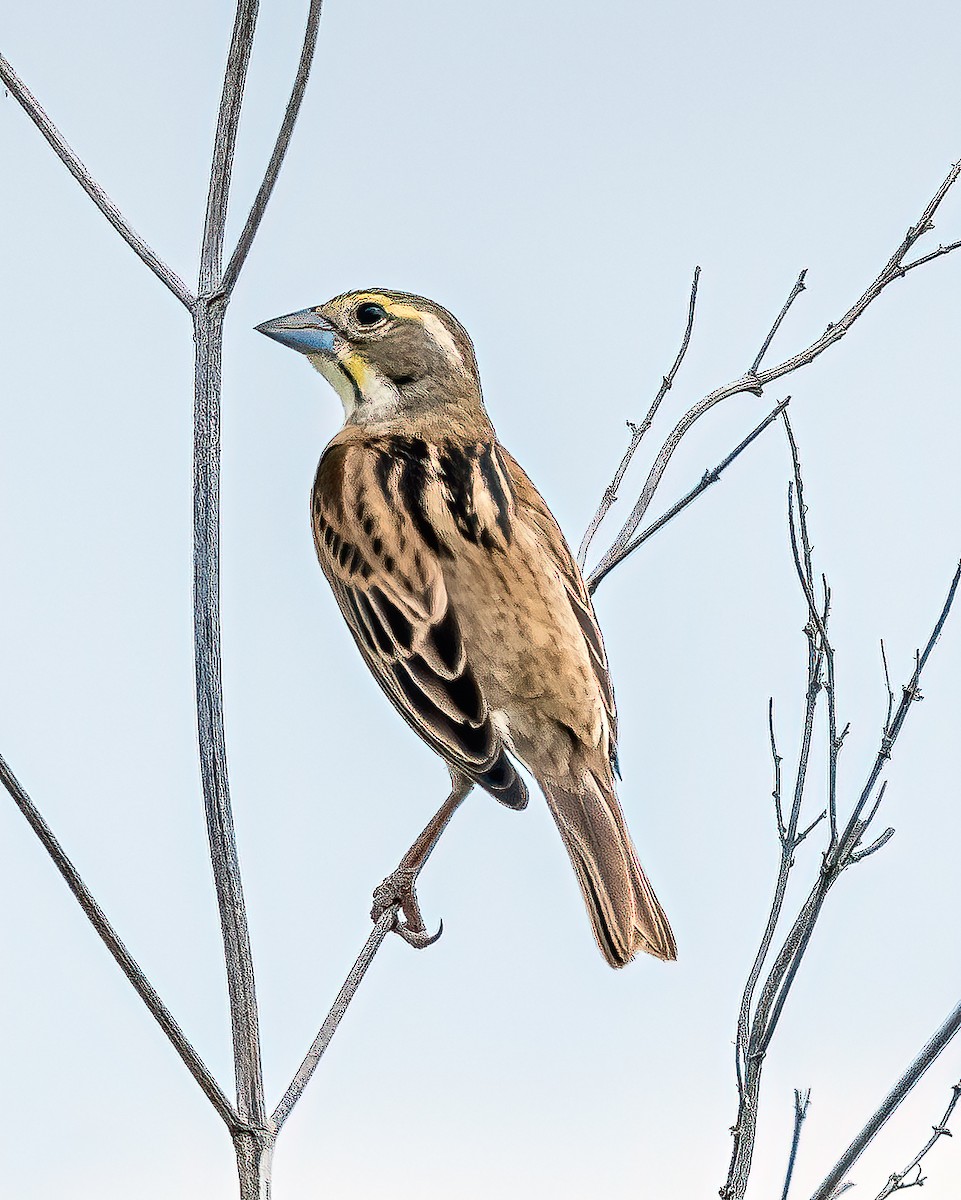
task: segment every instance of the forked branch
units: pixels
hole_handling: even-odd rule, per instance
[[[880,808],[884,790],[879,778],[918,695],[921,673],[943,629],[961,581],[961,563],[956,570],[941,611],[923,651],[917,655],[911,680],[903,689],[901,702],[886,722],[878,752],[843,828],[838,827],[836,806],[837,760],[845,737],[836,733],[834,682],[834,651],[828,636],[832,594],[822,576],[822,597],[816,596],[816,581],[799,458],[786,412],[782,416],[788,436],[794,477],[789,492],[789,525],[795,567],[808,612],[805,634],[807,643],[807,678],[800,744],[790,810],[785,815],[781,790],[781,762],[774,732],[773,709],[769,709],[769,733],[775,765],[774,807],[780,846],[780,861],[770,910],[742,997],[738,1020],[735,1059],[738,1102],[730,1167],[720,1194],[726,1200],[741,1200],[746,1191],[752,1165],[763,1064],[830,890],[844,870],[881,848],[894,833],[888,829],[865,846],[864,840]],[[783,916],[788,881],[795,866],[796,847],[830,810],[829,834],[816,878],[775,951]],[[804,828],[800,822],[806,791],[817,708],[823,695],[827,708],[828,806]],[[833,1198],[848,1168],[842,1166],[831,1187],[816,1199]]]
[[[134,252],[168,288],[186,308],[192,309],[195,298],[185,283],[147,244],[133,228],[70,146],[6,58],[0,53],[0,78],[66,167],[110,224]]]
[[[694,272],[690,295],[687,320],[681,344],[673,364],[667,375],[663,377],[660,387],[643,421],[638,425],[629,422],[632,433],[631,441],[617,468],[585,533],[578,551],[577,560],[582,570],[585,566],[588,552],[593,539],[608,512],[618,498],[618,491],[628,468],[644,437],[650,428],[661,403],[672,386],[689,347],[694,324],[700,269],[697,265]]]
[[[233,1131],[242,1125],[239,1115],[162,1000],[105,915],[68,855],[4,759],[0,756],[0,779],[48,854],[101,939],[190,1072],[223,1120]]]
[[[912,270],[961,247],[961,242],[952,242],[910,262],[904,261],[917,241],[934,227],[933,219],[944,199],[961,174],[961,162],[953,166],[937,191],[868,288],[837,321],[829,324],[821,336],[802,350],[772,367],[763,368],[760,363],[788,310],[803,289],[806,272],[802,272],[752,365],[742,376],[710,392],[685,413],[665,441],[657,455],[631,514],[590,575],[589,582],[593,584],[630,552],[632,539],[648,510],[670,460],[684,436],[703,415],[719,402],[744,393],[760,395],[768,385],[808,364],[843,337],[855,322],[890,284]],[[621,481],[616,473],[608,491]],[[602,504],[601,520],[611,506]]]

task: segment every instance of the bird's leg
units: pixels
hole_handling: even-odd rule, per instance
[[[435,934],[428,935],[415,890],[416,879],[454,813],[473,787],[473,782],[451,770],[452,791],[446,800],[402,858],[397,868],[374,890],[371,917],[376,922],[388,908],[398,904],[404,920],[397,916],[393,930],[415,948],[422,948],[434,943],[444,930],[442,920]]]

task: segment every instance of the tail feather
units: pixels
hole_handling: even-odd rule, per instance
[[[638,860],[615,791],[588,773],[580,787],[540,781],[580,884],[598,945],[611,967],[622,967],[641,950],[666,961],[676,959],[676,946],[669,922]]]

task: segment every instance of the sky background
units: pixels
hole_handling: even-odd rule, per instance
[[[327,0],[313,79],[283,175],[227,317],[224,384],[223,627],[228,751],[260,994],[268,1098],[279,1098],[367,933],[369,897],[446,793],[446,771],[392,711],[362,665],[314,559],[306,503],[317,457],[341,421],[338,399],[301,358],[253,333],[255,323],[355,287],[386,286],[426,293],[452,309],[475,338],[491,418],[576,543],[680,341],[693,265],[703,270],[694,344],[639,464],[643,468],[684,407],[748,366],[802,266],[809,283],[769,353],[772,363],[808,344],[865,289],[961,152],[961,10],[955,3],[698,3]],[[707,495],[604,583],[596,597],[620,704],[622,799],[641,855],[675,927],[681,959],[609,971],[595,948],[567,859],[541,800],[516,815],[478,794],[464,806],[422,878],[421,902],[446,933],[428,953],[387,942],[277,1148],[275,1197],[536,1198],[715,1196],[726,1172],[735,1102],[732,1044],[738,1002],[777,870],[765,708],[773,694],[786,770],[796,749],[804,683],[804,611],[789,556],[784,507],[790,460],[775,427]],[[194,746],[190,581],[191,340],[187,315],[107,226],[10,97],[0,97],[0,421],[0,747],[196,1046],[227,1086],[231,1075],[225,993]],[[896,688],[935,620],[960,551],[959,259],[946,258],[893,285],[835,349],[764,397],[731,399],[701,423],[674,459],[656,506],[666,508],[788,391],[803,456],[817,562],[834,586],[840,717],[853,725],[842,759],[841,806],[855,795],[875,750],[886,704],[877,641],[884,635]],[[0,1146],[5,1196],[34,1200],[236,1196],[232,1151],[221,1124],[92,932],[12,803],[0,803]],[[807,1196],[961,993],[959,755],[961,610],[946,630],[891,766],[883,816],[898,836],[836,886],[768,1058],[752,1199],[780,1195],[795,1086],[813,1089],[793,1194]],[[221,71],[233,14],[226,3],[56,2],[5,6],[2,49],[129,220],[186,280],[194,277]],[[240,139],[228,246],[239,230],[274,137],[302,37],[303,3],[263,4]],[[926,1139],[961,1071],[961,1042],[949,1049],[850,1176],[869,1199]],[[961,1193],[959,1138],[931,1153],[927,1200]],[[961,190],[923,247],[961,237]],[[818,865],[814,836],[798,856],[796,905]],[[820,758],[808,811],[822,807]]]

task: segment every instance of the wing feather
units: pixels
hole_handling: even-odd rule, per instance
[[[466,656],[458,622],[437,557],[445,551],[439,533],[431,526],[424,491],[430,484],[430,463],[422,457],[413,462],[394,441],[362,439],[350,428],[333,440],[320,462],[312,496],[313,529],[318,558],[357,644],[373,675],[404,718],[446,761],[510,807],[524,807],[527,793],[506,752]]]

